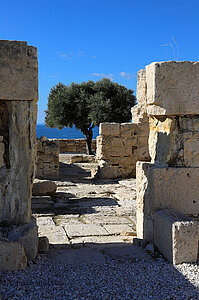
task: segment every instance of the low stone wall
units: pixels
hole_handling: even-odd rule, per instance
[[[40,138],[42,139],[37,139],[37,149],[36,170],[36,177],[40,179],[55,179],[59,177],[59,145],[58,141],[54,140],[49,140],[46,138]]]
[[[104,123],[100,124],[100,136],[97,137],[97,158],[99,162],[99,166],[98,171],[96,175],[97,177],[106,178],[131,177],[135,177],[136,173],[136,164],[137,160],[150,161],[148,149],[148,141],[149,127],[148,118],[142,118],[142,122],[137,123]],[[103,160],[106,163],[102,163]]]
[[[138,104],[132,108],[132,123],[104,123],[100,124],[99,137],[97,137],[97,158],[99,162],[98,170],[95,176],[99,178],[107,178],[130,177],[135,177],[136,173],[136,161],[149,161],[151,160],[148,147],[149,131],[149,117],[147,113],[146,88],[146,74],[144,70],[140,70],[138,73],[137,84],[137,100]]]
[[[86,143],[85,139],[50,139],[51,141],[55,141],[59,143],[59,149],[60,153],[86,153]],[[92,140],[92,150],[95,154],[96,150],[96,140]]]

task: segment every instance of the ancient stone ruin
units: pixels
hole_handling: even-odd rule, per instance
[[[100,124],[99,135],[96,140],[96,154],[99,165],[98,170],[94,177],[110,179],[122,177],[124,178],[129,177],[136,177],[136,161],[150,161],[150,157],[148,149],[149,125],[149,120],[146,109],[145,89],[146,90],[143,71],[142,70],[138,72],[137,85],[137,100],[138,104],[132,108],[132,123],[124,123],[120,124],[116,123],[104,123]]]
[[[141,71],[143,83],[145,87],[145,93],[142,93],[143,101],[146,102],[146,108],[149,119],[149,124],[150,130],[148,143],[151,162],[137,162],[136,178],[137,184],[137,233],[139,238],[144,238],[154,243],[169,261],[175,264],[185,262],[194,262],[197,260],[198,248],[198,224],[192,217],[198,217],[199,213],[199,180],[198,182],[199,171],[199,63],[189,62],[172,62],[153,63],[145,67],[147,68]]]
[[[31,213],[31,205],[32,185],[34,177],[34,170],[36,150],[36,125],[37,111],[38,89],[38,74],[37,49],[31,46],[27,46],[27,42],[5,41],[0,41],[0,271],[25,269],[27,261],[31,261],[36,257],[38,249],[38,235],[36,223]]]
[[[57,140],[49,140],[45,137],[41,137],[39,140],[37,137],[37,146],[36,167],[36,174],[35,176],[40,179],[57,179],[59,176],[59,141]]]
[[[131,123],[118,124],[114,123],[104,123],[100,125],[100,135],[97,139],[97,156],[99,164],[95,177],[102,178],[112,178],[136,176],[137,188],[137,232],[138,238],[153,242],[169,261],[175,264],[186,262],[196,262],[198,252],[198,227],[197,220],[199,213],[199,202],[198,198],[199,190],[198,176],[199,170],[199,63],[191,62],[171,62],[152,63],[138,72],[137,85],[137,98],[138,104],[132,108],[133,119]]]

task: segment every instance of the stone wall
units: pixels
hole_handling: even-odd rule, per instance
[[[104,123],[100,124],[99,136],[96,138],[97,148],[96,153],[99,164],[97,174],[96,172],[95,177],[104,178],[133,177],[136,175],[136,161],[150,161],[148,146],[149,130],[149,119],[146,108],[146,89],[145,80],[146,74],[145,70],[141,70],[138,72],[137,85],[138,90],[137,99],[138,104],[132,108],[132,123]]]
[[[59,143],[59,149],[60,153],[86,153],[86,143],[85,139],[51,139],[49,140],[56,141]],[[93,139],[92,142],[92,150],[95,154],[96,150],[96,140]]]
[[[59,177],[59,144],[58,140],[49,140],[46,138],[39,138],[41,139],[37,139],[37,148],[36,169],[36,177],[40,179],[55,179]]]
[[[199,63],[187,62],[162,62],[160,63],[153,63],[147,66],[143,80],[146,87],[146,108],[149,119],[150,128],[149,139],[149,151],[151,159],[151,163],[143,162],[137,162],[136,183],[137,181],[137,232],[139,238],[144,238],[151,242],[153,242],[172,263],[192,262],[197,260],[198,246],[198,229],[195,221],[187,217],[199,215],[199,146],[199,106],[198,102],[199,96]],[[164,239],[160,237],[164,233]]]
[[[36,223],[31,214],[31,204],[32,186],[34,178],[34,174],[36,150],[36,128],[38,89],[38,76],[37,49],[31,46],[27,46],[27,42],[7,41],[0,41],[0,140],[0,271],[24,269],[29,261],[35,259],[38,249],[38,235]]]
[[[97,158],[100,162],[102,160],[108,163],[109,167],[106,166],[106,169],[109,168],[109,175],[106,170],[106,177],[120,177],[135,176],[135,168],[137,153],[137,124],[126,123],[122,124],[116,123],[101,123],[99,132],[100,134],[97,138]],[[102,178],[105,177],[104,169],[103,171],[104,174],[100,174]]]

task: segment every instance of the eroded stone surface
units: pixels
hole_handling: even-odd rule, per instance
[[[199,62],[191,62],[185,61],[183,62],[167,61],[165,62],[155,62],[147,66],[146,67],[147,98],[148,110],[149,115],[184,115],[189,114],[194,115],[199,114],[198,98],[199,98],[198,84],[199,72]],[[155,105],[151,107],[150,105]]]
[[[154,241],[156,245],[159,249],[170,262],[174,264],[178,264],[186,262],[196,262],[198,253],[198,226],[197,222],[190,218],[174,210],[163,210],[155,212],[154,217]]]
[[[37,52],[37,48],[27,45],[27,42],[19,41],[8,41],[0,40],[0,75],[1,81],[0,100],[31,100],[38,101],[38,73]]]
[[[23,270],[26,268],[27,264],[27,258],[23,247],[20,243],[14,242],[10,242],[0,241],[0,271],[12,271]]]

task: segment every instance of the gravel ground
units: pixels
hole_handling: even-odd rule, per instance
[[[0,273],[0,284],[1,286],[0,299],[95,299],[188,299],[199,299],[199,266],[196,264],[184,264],[174,267],[163,259],[155,260],[138,260],[130,261],[126,258],[114,259],[105,254],[105,262],[103,265],[89,264],[70,265],[53,263],[44,256],[40,256],[37,260],[35,264],[32,264],[24,271]]]

